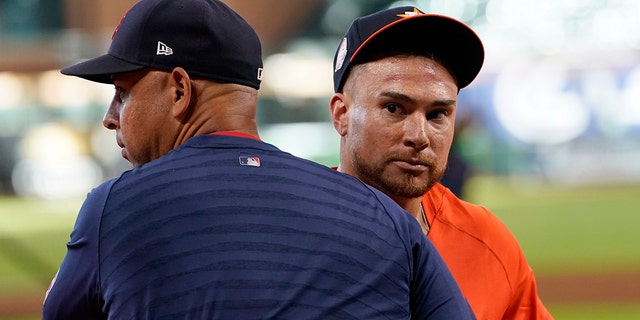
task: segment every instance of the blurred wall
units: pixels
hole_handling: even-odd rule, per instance
[[[327,0],[226,0],[224,2],[235,10],[252,25],[262,40],[265,51],[273,51],[287,39],[295,35],[297,30],[303,27],[309,15],[314,14]],[[112,30],[119,20],[124,12],[134,4],[137,0],[90,0],[67,0],[65,4],[66,19],[66,26],[70,28],[78,28],[100,33],[105,29]]]
[[[0,34],[0,46],[4,49],[0,58],[0,71],[37,72],[44,70],[58,69],[78,59],[102,53],[108,47],[111,34],[125,12],[138,0],[60,0],[61,2],[53,7],[62,9],[63,28],[73,31],[66,34],[8,39]],[[245,18],[255,29],[262,41],[265,54],[276,51],[283,42],[295,35],[297,31],[303,28],[311,15],[315,13],[327,0],[227,0],[223,1]],[[32,7],[43,8],[43,3],[57,3],[53,0],[45,1],[35,1]],[[33,8],[24,5],[23,12],[34,12]],[[87,39],[94,43],[94,47],[86,47]]]

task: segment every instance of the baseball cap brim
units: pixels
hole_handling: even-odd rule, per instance
[[[65,68],[61,69],[61,73],[67,75],[80,77],[92,81],[109,84],[113,83],[111,75],[120,73],[136,71],[146,68],[145,66],[131,63],[107,54],[105,54],[100,56],[75,64]]]

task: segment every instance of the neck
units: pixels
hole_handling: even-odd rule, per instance
[[[257,96],[257,90],[243,86],[230,84],[221,85],[219,84],[203,90],[190,116],[190,121],[184,121],[180,137],[187,139],[193,136],[208,134],[223,131],[249,135],[259,138],[256,120]]]

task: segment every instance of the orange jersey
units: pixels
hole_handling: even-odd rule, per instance
[[[553,319],[537,295],[537,288],[534,275],[516,239],[502,222],[485,208],[464,201],[456,197],[451,191],[441,184],[437,184],[423,196],[422,203],[430,229],[428,236],[438,250],[453,274],[478,319]]]

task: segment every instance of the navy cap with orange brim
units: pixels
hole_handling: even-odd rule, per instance
[[[361,63],[367,62],[371,57],[382,56],[387,52],[418,52],[431,54],[440,61],[444,62],[449,70],[456,79],[459,89],[466,87],[476,78],[482,67],[484,60],[484,47],[478,35],[468,26],[462,22],[447,16],[436,14],[426,14],[414,7],[404,6],[384,10],[354,20],[337,49],[334,59],[334,92],[341,92],[342,88],[352,66]]]

